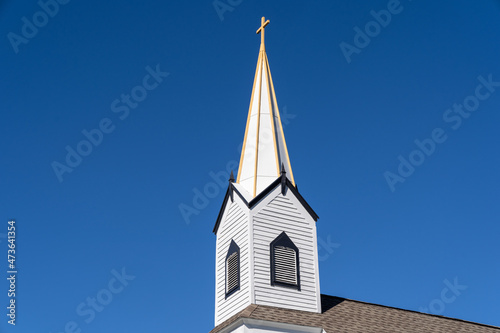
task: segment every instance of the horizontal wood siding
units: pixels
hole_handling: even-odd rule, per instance
[[[228,211],[227,216],[220,227],[217,235],[216,266],[216,321],[215,325],[217,325],[243,309],[250,304],[249,265],[249,246],[248,223],[246,215],[240,207],[236,203],[232,203]],[[225,261],[231,241],[234,240],[240,249],[240,289],[232,294],[226,300],[225,295]]]
[[[255,300],[256,304],[274,306],[307,311],[317,312],[317,298],[315,268],[314,241],[315,230],[308,222],[291,200],[286,197],[279,195],[256,214],[253,219],[254,265]],[[270,243],[283,232],[284,231],[299,249],[300,277],[300,291],[280,286],[271,286],[270,279]]]

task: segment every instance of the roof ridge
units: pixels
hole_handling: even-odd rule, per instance
[[[405,309],[387,305],[372,303],[364,301],[356,300],[342,297],[323,294],[320,295],[322,296],[336,298],[363,304],[371,305],[399,310],[415,313],[428,316],[451,320],[482,326],[496,329],[500,329],[500,327],[492,325],[476,322],[458,318],[450,317],[428,313],[421,312],[414,310]]]

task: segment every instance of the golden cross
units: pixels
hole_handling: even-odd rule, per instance
[[[262,17],[261,20],[261,24],[260,28],[256,31],[257,34],[261,33],[261,44],[263,47],[264,43],[264,29],[270,22],[268,19],[266,22],[265,17]]]

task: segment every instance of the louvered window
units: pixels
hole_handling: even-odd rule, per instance
[[[299,256],[298,249],[287,235],[284,231],[272,242],[270,247],[271,257],[271,285],[278,285],[300,289],[299,260]]]
[[[226,284],[226,289],[228,293],[232,291],[236,288],[238,287],[238,263],[239,265],[238,258],[238,253],[234,251],[229,257],[226,262],[226,269],[227,273]]]
[[[226,281],[225,283],[226,287],[226,298],[231,294],[239,289],[240,283],[240,264],[239,255],[240,253],[239,248],[233,240],[232,240],[227,254],[225,263]]]
[[[296,258],[296,254],[294,250],[290,248],[281,246],[276,246],[274,251],[275,271],[275,281],[285,283],[296,285],[297,283]]]

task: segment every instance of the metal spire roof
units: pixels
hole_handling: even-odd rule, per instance
[[[251,98],[244,140],[236,183],[238,183],[254,197],[262,191],[281,175],[281,166],[283,165],[287,178],[295,185],[279,113],[275,92],[265,48],[264,39],[265,27],[271,22],[262,17],[261,26],[256,32],[261,34],[261,43]]]

